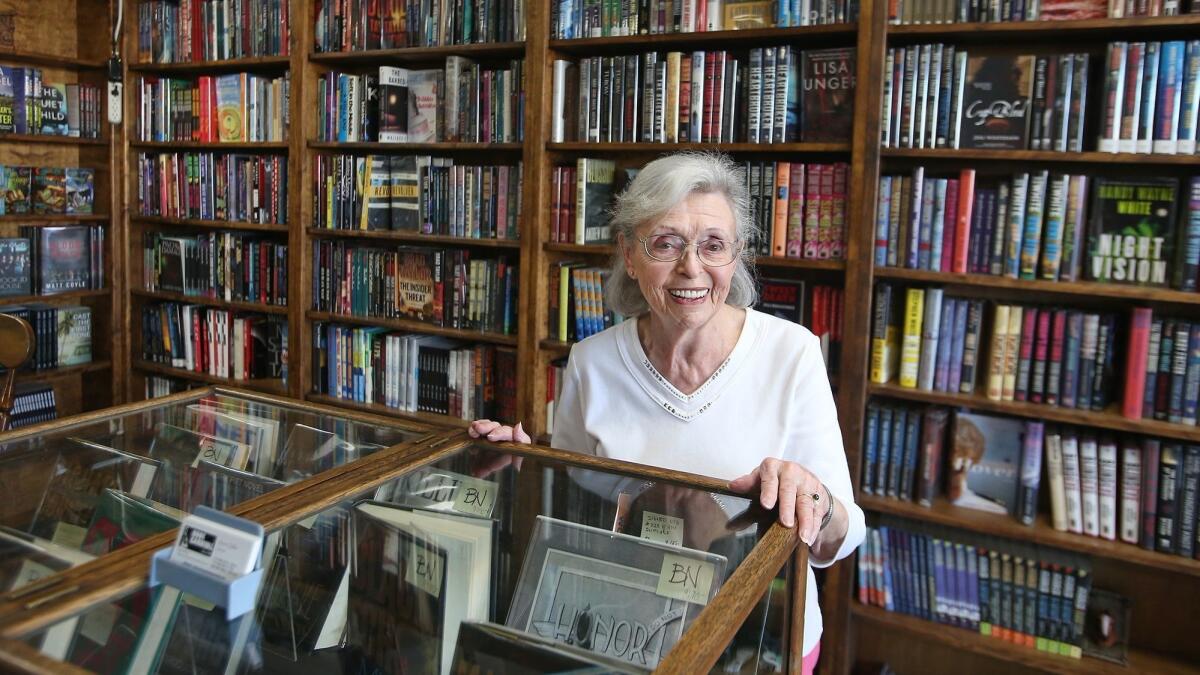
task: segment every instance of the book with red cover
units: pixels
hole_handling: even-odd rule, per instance
[[[1146,375],[1146,362],[1148,357],[1150,324],[1152,319],[1152,312],[1150,308],[1138,307],[1132,313],[1127,351],[1122,411],[1123,416],[1130,419],[1138,419],[1142,417]]]

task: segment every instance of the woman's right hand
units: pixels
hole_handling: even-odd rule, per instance
[[[532,443],[531,437],[524,431],[520,422],[514,427],[507,426],[495,421],[484,419],[472,421],[468,429],[469,435],[474,438],[483,438],[491,442],[513,441],[527,444]]]

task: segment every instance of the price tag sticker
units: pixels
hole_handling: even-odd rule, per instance
[[[422,542],[415,540],[411,543],[405,577],[405,581],[427,592],[435,598],[440,598],[444,569],[444,560],[437,550]]]
[[[663,560],[656,591],[658,595],[700,605],[707,605],[715,574],[715,566],[710,562],[668,553]]]
[[[684,519],[644,510],[642,518],[641,538],[674,546],[683,546]]]
[[[452,508],[456,512],[490,519],[494,509],[498,493],[498,486],[494,483],[461,475]]]
[[[198,468],[201,461],[205,461],[222,466],[227,466],[232,455],[232,449],[231,444],[227,445],[217,443],[213,438],[205,438],[200,444],[200,451],[197,455],[192,464],[192,468]]]
[[[52,542],[71,549],[82,550],[86,534],[85,528],[60,521],[56,526],[51,538]]]

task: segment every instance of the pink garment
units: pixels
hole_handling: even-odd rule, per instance
[[[820,654],[820,643],[819,641],[810,652],[802,658],[802,675],[814,675]]]

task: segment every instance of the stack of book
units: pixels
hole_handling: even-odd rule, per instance
[[[380,248],[338,241],[318,241],[313,244],[313,270],[321,270],[312,279],[313,310],[364,317],[417,320],[439,326],[512,335],[517,331],[518,270],[505,256],[477,259],[466,250],[417,247]]]
[[[12,315],[25,320],[32,326],[35,336],[34,351],[28,367],[38,371],[85,364],[92,362],[92,310],[85,306],[53,306],[39,303],[23,305],[0,307],[0,313]]]
[[[1090,561],[1082,555],[882,516],[877,526],[869,527],[857,564],[859,602],[964,629],[1051,654],[1079,659],[1083,652],[1085,613],[1092,581]]]
[[[516,349],[467,343],[442,337],[389,331],[385,328],[366,328],[317,321],[313,327],[313,391],[349,401],[378,404],[408,412],[430,412],[465,419],[514,419],[502,416],[515,411]]]
[[[456,0],[429,3],[416,0],[315,0],[314,5],[315,20],[314,47],[317,52],[353,51],[415,47],[431,47],[464,44],[524,41],[527,18],[524,0],[487,0],[483,2]]]
[[[143,239],[143,285],[146,290],[171,292],[241,302],[255,302],[283,306],[287,305],[287,246],[256,235],[228,232],[208,233],[190,236],[171,236],[156,232],[145,232]]]
[[[321,104],[317,111],[318,140],[342,142],[422,143],[449,141],[499,143],[514,143],[523,140],[524,68],[522,60],[510,60],[505,67],[485,67],[462,56],[448,56],[443,69],[417,70],[391,66],[381,66],[376,74],[327,72],[317,81],[317,99]]]
[[[0,215],[47,214],[85,215],[93,213],[95,169],[76,167],[37,167],[0,165]]]
[[[54,388],[49,385],[29,385],[22,387],[18,387],[14,393],[13,406],[8,421],[7,430],[12,430],[56,419],[57,413]]]
[[[286,378],[287,326],[286,317],[268,316],[176,303],[151,303],[142,307],[142,355],[145,360],[189,371],[238,380],[266,378]]]
[[[102,110],[101,89],[95,85],[74,83],[64,84],[44,82],[40,68],[0,66],[0,134],[20,134],[61,136],[96,139],[100,137]]]
[[[1122,404],[1122,414],[1129,419],[1152,419],[1195,426],[1198,422],[1197,408],[1200,397],[1200,322],[1171,317],[1157,316],[1148,308],[1134,308],[1130,323]]]
[[[287,157],[279,155],[258,155],[199,153],[139,153],[137,160],[138,207],[140,215],[182,219],[195,219],[282,224],[286,222],[287,190]]]
[[[138,60],[144,63],[180,63],[268,56],[285,56],[289,53],[291,18],[289,0],[243,0],[233,5],[202,0],[145,0],[137,4]]]
[[[686,33],[838,24],[857,20],[859,8],[858,0],[838,0],[820,3],[809,0],[783,0],[777,3],[760,0],[684,0],[672,3],[665,0],[641,0],[636,3],[609,4],[596,0],[562,0],[551,4],[552,39],[567,39],[671,33]]]
[[[288,137],[289,120],[290,72],[275,78],[243,72],[214,76],[200,76],[194,79],[143,76],[136,83],[136,140],[144,142],[285,142]]]
[[[1173,154],[1195,154],[1197,150],[1197,129],[1200,119],[1200,40],[1160,42],[1115,42],[1109,44],[1105,62],[1106,73],[1102,112],[1098,134],[1098,150],[1102,152]]]
[[[994,52],[970,53],[960,47],[937,43],[890,48],[885,60],[881,126],[883,147],[906,148],[953,148],[1082,151],[1086,110],[1089,55],[1085,53],[1045,55],[1026,55]]]
[[[404,155],[321,155],[314,159],[314,228],[343,230],[388,230],[479,239],[518,239],[522,201],[522,162],[511,165],[463,165],[450,158]]]
[[[789,46],[754,49],[741,61],[730,51],[671,52],[589,57],[576,62],[555,60],[553,75],[553,99],[551,141],[678,143],[682,142],[833,142],[849,140],[855,85],[855,51],[849,48],[795,51]]]

